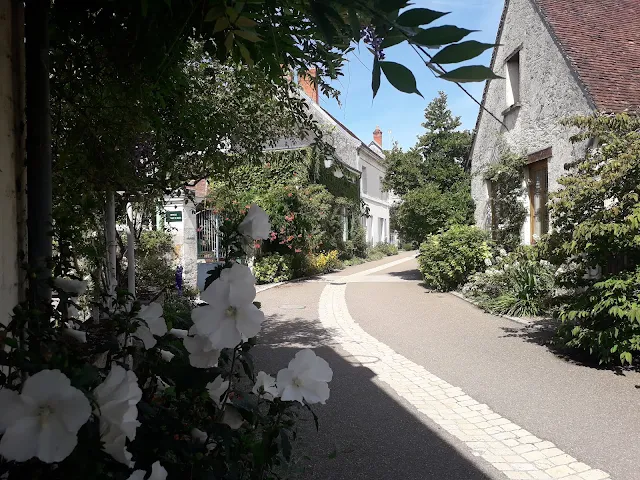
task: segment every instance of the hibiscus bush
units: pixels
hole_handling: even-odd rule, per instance
[[[290,458],[297,417],[315,404],[328,400],[332,372],[327,362],[308,349],[301,351],[273,377],[256,369],[250,353],[265,317],[256,301],[255,279],[236,246],[250,243],[269,234],[268,219],[259,207],[251,206],[226,249],[237,256],[227,258],[224,268],[216,269],[196,308],[190,301],[167,297],[165,308],[158,302],[142,305],[126,291],[104,296],[104,301],[95,305],[98,314],[83,323],[74,319],[72,300],[83,294],[88,284],[81,278],[59,278],[52,282],[60,297],[59,307],[40,312],[19,304],[7,326],[1,326],[0,375],[0,474],[9,478],[160,480],[168,478],[272,479],[272,470]]]

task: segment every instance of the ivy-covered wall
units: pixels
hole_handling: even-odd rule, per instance
[[[265,152],[263,165],[255,164],[243,165],[234,169],[229,176],[230,186],[237,191],[265,191],[276,186],[295,185],[305,186],[309,184],[320,184],[325,186],[330,193],[337,197],[345,198],[357,203],[360,197],[358,176],[338,162],[334,162],[330,168],[325,168],[324,161],[314,148],[308,147],[303,149],[269,152]],[[339,168],[344,175],[340,178],[336,177],[333,172]]]

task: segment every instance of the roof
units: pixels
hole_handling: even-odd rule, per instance
[[[575,71],[598,110],[608,112],[616,112],[640,109],[640,0],[533,0],[558,41],[565,56]]]
[[[329,117],[332,121],[360,143],[360,148],[363,148],[369,151],[374,155],[380,158],[380,160],[384,159],[384,154],[376,151],[366,144],[353,132],[331,114],[323,107],[318,103],[311,101],[313,103]]]

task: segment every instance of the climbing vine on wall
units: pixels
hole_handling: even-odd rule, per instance
[[[489,187],[491,214],[491,230],[493,239],[501,246],[513,251],[520,243],[520,237],[522,226],[526,217],[526,209],[522,202],[522,197],[524,193],[524,167],[526,162],[525,158],[505,150],[497,163],[491,165],[485,172],[484,177],[489,183]]]

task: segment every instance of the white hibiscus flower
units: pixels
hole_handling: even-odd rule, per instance
[[[238,227],[238,232],[247,237],[254,239],[268,239],[271,232],[271,227],[268,216],[265,211],[256,204],[252,204],[249,209],[246,216]]]
[[[189,353],[189,359],[190,365],[196,368],[211,368],[216,366],[220,355],[220,350],[215,348],[214,347],[208,337],[199,335],[183,338],[183,344]]]
[[[209,304],[193,309],[191,316],[194,324],[189,333],[193,335],[200,335],[207,336],[215,349],[232,348],[236,346],[245,338],[254,337],[260,330],[265,315],[253,303],[256,294],[255,279],[247,266],[235,263],[231,268],[224,269],[219,278],[212,283],[201,295],[201,299]]]
[[[43,370],[26,379],[21,394],[7,388],[0,389],[0,433],[4,434],[0,443],[0,455],[6,459],[21,462],[36,457],[46,463],[60,462],[70,455],[78,443],[77,434],[79,430],[88,420],[91,414],[91,407],[89,401],[81,391],[72,386],[69,378],[58,370]]]
[[[222,376],[217,376],[214,381],[210,382],[205,386],[211,398],[218,407],[221,407],[222,403],[221,397],[223,396],[229,387],[229,381],[224,381]]]
[[[253,393],[257,395],[262,395],[262,397],[269,401],[273,399],[278,396],[278,390],[276,386],[275,378],[262,371],[260,371],[257,376],[256,382],[252,390]]]
[[[125,370],[123,367],[113,364],[107,378],[93,391],[99,408],[94,412],[100,417],[100,430],[102,439],[105,444],[103,449],[117,460],[132,467],[131,455],[126,449],[126,439],[135,440],[136,430],[140,424],[137,420],[138,413],[137,405],[143,395],[138,383],[138,379],[134,372]]]
[[[297,401],[303,404],[303,400],[308,404],[320,403],[324,404],[329,397],[330,391],[327,383],[332,380],[333,373],[327,362],[309,349],[304,349],[297,353],[294,358],[289,363],[288,368],[283,369],[278,372],[276,381],[280,398],[284,401]]]
[[[162,306],[156,302],[149,303],[149,305],[142,307],[137,317],[141,321],[139,326],[134,335],[144,343],[145,349],[153,348],[157,342],[154,336],[164,336],[167,332],[167,327],[164,318],[162,317],[163,313]]]

